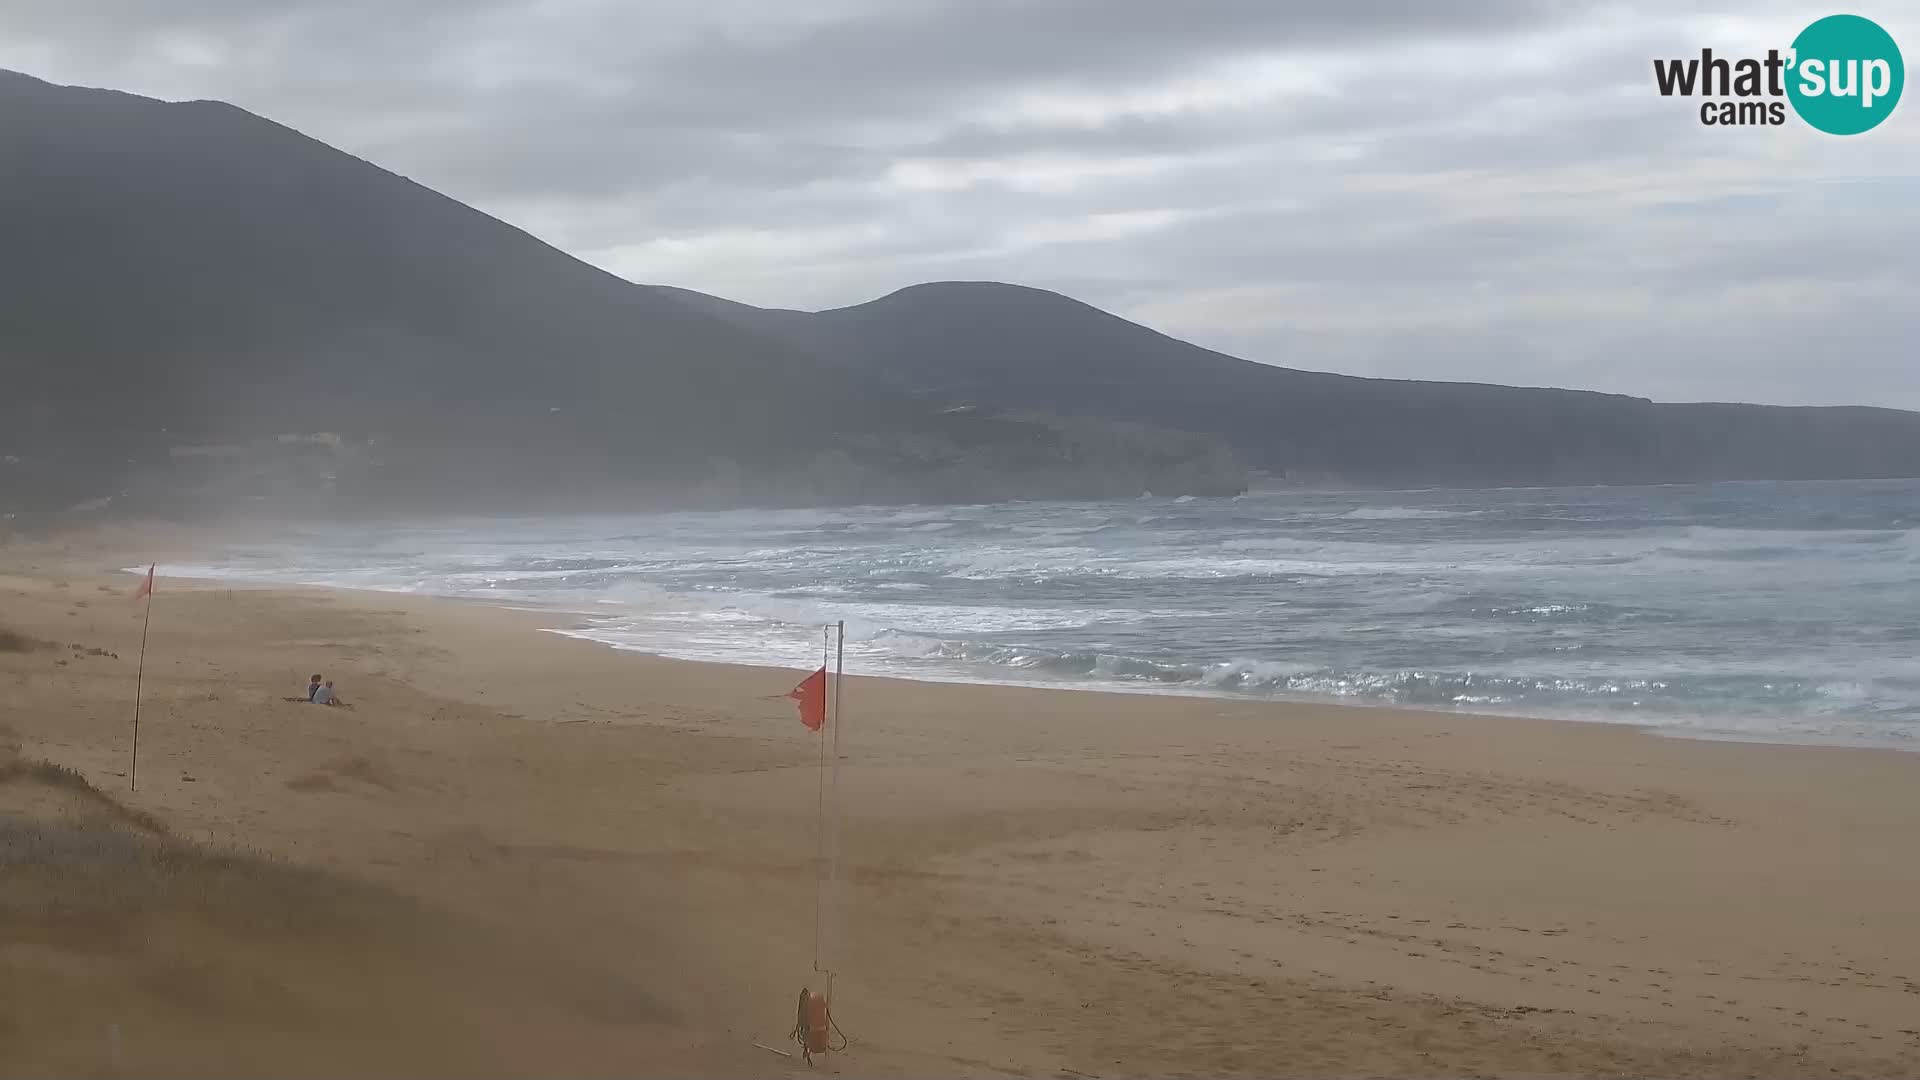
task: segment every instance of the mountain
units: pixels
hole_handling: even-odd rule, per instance
[[[1713,480],[1920,477],[1920,413],[1865,407],[1794,408],[1731,404],[1662,404],[1639,398],[1581,391],[1349,377],[1250,362],[1186,343],[1053,292],[992,282],[945,282],[912,286],[865,304],[814,313],[756,308],[681,289],[657,287],[657,291],[690,307],[869,373],[893,388],[939,401],[1132,421],[1161,428],[1219,434],[1246,461],[1275,473],[1360,484],[1485,485],[1688,482]]]
[[[1046,419],[955,413],[821,360],[815,353],[597,270],[500,221],[282,126],[220,102],[169,103],[111,91],[63,87],[0,71],[0,492],[0,503],[101,494],[127,485],[176,493],[246,479],[237,490],[300,497],[318,482],[411,505],[597,498],[855,500],[1134,493],[1154,482],[1208,491],[1238,490],[1240,475],[1213,439],[1084,427]]]
[[[1889,410],[1667,404],[1579,391],[1366,379],[1262,365],[1199,348],[1050,292],[1003,284],[952,282],[913,286],[866,304],[814,313],[760,309],[676,288],[636,285],[590,266],[498,220],[280,125],[219,102],[172,103],[0,74],[0,512],[118,495],[169,504],[204,499],[352,500],[420,508],[922,501],[1238,492],[1250,465],[1297,479],[1363,484],[1523,484],[1920,475],[1920,415]]]

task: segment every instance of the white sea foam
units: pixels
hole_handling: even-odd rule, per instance
[[[566,518],[462,519],[389,530],[339,525],[309,526],[195,565],[162,566],[161,574],[472,596],[590,617],[555,616],[557,630],[624,648],[685,658],[800,666],[817,662],[820,624],[844,620],[861,669],[916,678],[989,680],[1169,692],[1264,695],[1504,711],[1639,723],[1697,735],[1899,741],[1920,737],[1920,582],[1914,574],[1920,486],[1719,489],[1703,504],[1697,489],[1446,493],[1443,505],[1409,505],[1410,495],[1253,495],[1239,500]]]
[[[1440,520],[1477,517],[1480,511],[1468,511],[1398,506],[1383,507],[1359,507],[1340,515],[1348,520],[1379,521],[1397,521]]]

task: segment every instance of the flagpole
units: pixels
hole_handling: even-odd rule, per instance
[[[838,917],[839,892],[837,881],[837,868],[840,844],[841,805],[839,784],[840,764],[839,739],[841,724],[841,705],[843,694],[845,624],[843,619],[835,625],[837,637],[831,713],[832,737],[832,825],[829,849],[829,893],[836,910],[832,922],[833,946],[828,959],[834,964],[838,962],[841,921]],[[833,984],[833,974],[831,965],[828,974],[827,1005],[831,1009]]]
[[[151,565],[146,585],[145,606],[142,634],[136,680],[136,692],[133,716],[133,727],[129,791],[137,791],[137,772],[139,724],[144,672],[144,660],[150,623],[153,592],[154,567]]]
[[[819,733],[819,770],[817,786],[816,827],[816,861],[814,866],[816,877],[816,911],[813,971],[822,971],[820,962],[822,930],[824,922],[825,898],[825,885],[820,876],[820,865],[827,861],[826,851],[825,804],[827,739],[824,731]],[[830,651],[830,643],[827,628],[823,627],[822,643],[823,647],[822,673],[826,672]]]

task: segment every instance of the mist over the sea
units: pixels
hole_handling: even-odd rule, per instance
[[[571,610],[552,625],[613,645],[672,657],[805,667],[819,663],[821,623],[847,621],[850,671],[859,674],[1347,701],[1639,723],[1699,736],[1920,746],[1920,481],[1610,488],[1256,494],[1234,499],[1144,499],[1116,503],[438,520],[401,527],[299,526],[196,566],[162,566],[163,573],[471,596]]]

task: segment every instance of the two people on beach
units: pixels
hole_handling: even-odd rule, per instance
[[[306,695],[306,700],[311,703],[325,705],[345,705],[335,694],[333,680],[323,680],[323,675],[315,673],[311,676]]]

